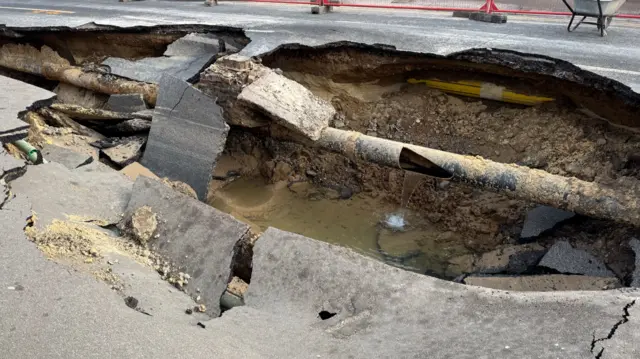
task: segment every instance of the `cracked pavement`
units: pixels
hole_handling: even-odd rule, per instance
[[[607,358],[622,358],[626,356],[617,356],[620,354],[617,350],[621,349],[616,345],[608,346],[606,342],[612,339],[620,327],[625,324],[631,321],[630,309],[636,304],[636,300],[634,300],[624,306],[623,310],[623,314],[621,319],[613,325],[607,336],[596,339],[595,334],[592,342],[590,351],[594,355],[596,359]],[[607,351],[606,356],[604,351],[608,348],[611,349]],[[613,352],[613,354],[609,354],[609,352]]]
[[[231,2],[220,2],[220,6],[206,7],[201,2],[185,1],[139,1],[122,3],[112,0],[65,0],[53,2],[45,0],[0,0],[0,23],[9,26],[78,26],[91,22],[119,26],[171,24],[204,24],[242,27],[252,42],[242,51],[249,56],[267,52],[284,43],[299,43],[311,46],[344,40],[372,44],[388,44],[403,50],[444,55],[472,48],[487,48],[504,49],[545,55],[569,61],[585,69],[619,81],[640,92],[640,49],[637,45],[637,38],[640,33],[640,21],[614,19],[608,37],[600,38],[593,26],[585,26],[573,34],[566,31],[568,17],[531,17],[511,15],[507,24],[500,25],[476,22],[453,17],[448,13],[341,8],[330,14],[311,15],[309,6]],[[48,9],[60,11],[56,14],[34,13],[34,9]]]
[[[640,326],[636,320],[640,306],[634,305],[640,293],[630,289],[594,292],[514,293],[456,284],[392,268],[345,249],[272,228],[257,241],[253,263],[254,273],[244,307],[235,308],[201,326],[183,312],[192,300],[184,294],[173,291],[152,272],[144,271],[133,263],[125,263],[118,269],[137,278],[132,283],[144,309],[147,302],[162,310],[145,315],[126,306],[121,295],[88,274],[48,260],[25,235],[23,230],[34,206],[51,219],[64,214],[108,213],[121,210],[125,203],[114,201],[115,191],[93,191],[61,190],[50,185],[57,173],[30,167],[26,175],[16,171],[17,179],[5,177],[13,193],[0,208],[0,345],[3,355],[10,358],[173,358],[177,357],[200,358],[426,358],[635,358],[640,356]],[[502,28],[433,16],[431,24],[426,25],[422,16],[408,15],[402,20],[385,14],[340,12],[330,23],[325,16],[312,20],[297,7],[274,7],[230,4],[209,11],[195,3],[135,3],[123,6],[111,1],[62,1],[52,5],[45,1],[21,1],[19,7],[42,6],[69,9],[74,13],[48,16],[3,9],[0,21],[15,26],[58,24],[73,26],[92,21],[121,25],[150,24],[161,22],[204,22],[248,27],[253,43],[244,51],[253,54],[269,50],[283,42],[304,42],[308,44],[339,40],[391,43],[405,49],[446,53],[471,46],[505,46],[511,49],[544,53],[602,70],[631,85],[640,83],[635,73],[640,57],[635,46],[636,28],[616,28],[605,41],[586,32],[577,35],[584,43],[575,42],[565,34],[558,40],[564,25],[552,24],[545,28],[524,22]],[[75,170],[70,187],[82,187],[85,180],[113,176],[101,172],[94,163]],[[337,315],[324,321],[317,315],[324,310]],[[387,23],[387,29],[372,29],[370,24]],[[0,153],[0,164],[10,161],[8,153]],[[606,53],[614,43],[620,54]],[[14,2],[2,1],[3,6],[19,6]],[[92,200],[87,202],[86,192],[92,193]],[[65,172],[59,165],[47,166]],[[467,34],[453,41],[451,36]],[[486,29],[486,34],[472,28]]]

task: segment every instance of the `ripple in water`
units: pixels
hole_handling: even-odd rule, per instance
[[[400,231],[405,229],[406,223],[403,213],[391,213],[393,214],[388,214],[385,219],[385,225],[390,229]]]

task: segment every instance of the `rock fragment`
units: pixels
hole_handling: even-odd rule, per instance
[[[540,261],[539,266],[552,269],[564,274],[577,274],[589,276],[604,277],[615,277],[614,273],[607,269],[605,264],[592,255],[582,250],[575,249],[566,241],[558,241],[552,246]]]
[[[153,236],[156,231],[158,224],[158,219],[156,215],[149,206],[142,206],[132,213],[130,227],[131,232],[135,239],[139,241],[141,245],[146,246]]]
[[[520,237],[520,241],[528,241],[537,237],[544,233],[553,229],[565,221],[574,217],[575,213],[566,211],[548,206],[538,206],[527,213],[523,228]]]

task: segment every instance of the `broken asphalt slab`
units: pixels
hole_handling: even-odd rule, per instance
[[[147,110],[146,104],[143,98],[142,94],[115,94],[110,96],[107,102],[108,109],[112,111],[119,112],[133,113],[138,111]]]
[[[20,116],[28,110],[45,106],[52,102],[57,94],[43,89],[11,78],[0,75],[0,108],[0,142],[7,143],[22,139],[26,137],[29,124],[19,119]]]
[[[574,217],[575,213],[548,206],[538,206],[526,213],[526,217],[520,237],[520,241],[531,241],[542,234],[555,228],[564,222]]]
[[[145,277],[141,280],[132,279],[126,283],[137,286],[131,294],[139,295],[139,305],[143,310],[152,306],[163,312],[153,312],[152,317],[125,306],[122,295],[87,273],[71,270],[67,267],[45,258],[42,253],[24,234],[26,219],[21,213],[30,213],[29,202],[17,200],[11,202],[13,210],[0,209],[0,267],[2,271],[0,278],[0,343],[2,357],[13,358],[196,358],[265,358],[270,356],[260,349],[277,343],[275,334],[259,335],[260,331],[266,333],[272,328],[280,328],[277,335],[288,334],[281,326],[273,323],[273,318],[253,311],[242,313],[215,323],[207,322],[206,331],[192,323],[196,318],[185,314],[185,304],[195,305],[188,296],[178,291],[169,294],[168,284],[153,280],[152,273],[143,268],[117,267],[117,271],[135,277],[143,270]],[[241,339],[249,332],[256,341]],[[259,324],[252,322],[259,319]]]
[[[0,144],[0,179],[10,180],[12,178],[6,179],[5,176],[9,176],[12,174],[16,175],[20,171],[26,166],[26,163],[22,160],[17,159],[10,154],[6,152],[4,148]]]
[[[551,247],[540,261],[538,266],[552,269],[563,274],[576,274],[601,277],[615,277],[615,274],[606,267],[605,264],[592,255],[582,250],[573,248],[569,242],[565,241],[558,241]]]
[[[91,163],[93,161],[93,157],[87,154],[82,153],[78,152],[65,148],[50,144],[45,144],[41,152],[45,160],[51,162],[55,162],[59,163],[63,165],[69,169],[74,169],[81,166]]]
[[[629,322],[620,325],[624,307],[634,299],[632,293],[614,292],[532,293],[509,293],[459,285],[393,268],[345,249],[270,228],[258,241],[248,305],[231,309],[218,318],[204,322],[206,329],[186,323],[185,314],[171,303],[182,305],[182,299],[158,298],[162,303],[151,300],[147,303],[163,309],[162,314],[147,316],[126,306],[121,295],[91,277],[48,260],[23,236],[24,221],[2,209],[0,245],[0,261],[4,279],[0,279],[0,344],[7,358],[55,357],[60,358],[153,358],[176,357],[204,358],[217,357],[250,359],[257,358],[363,358],[472,358],[557,357],[575,359],[591,357],[591,343],[597,338],[606,338],[616,325],[618,329],[611,339],[595,343],[607,347],[605,353],[623,353],[610,358],[632,358],[637,356],[638,324],[631,313]],[[337,314],[323,321],[317,313],[323,309]],[[145,293],[139,293],[138,306],[145,310]],[[141,340],[154,345],[140,345]]]
[[[117,144],[111,147],[100,149],[101,153],[108,157],[112,161],[118,165],[124,167],[138,160],[142,154],[142,149],[147,140],[146,136],[133,136],[119,139]]]
[[[225,44],[212,35],[191,33],[170,44],[162,57],[146,58],[135,61],[112,57],[107,58],[102,64],[110,67],[111,73],[116,75],[135,80],[152,83],[160,83],[163,74],[168,74],[182,80],[192,82],[196,80],[203,69],[214,61],[218,53],[225,50],[219,43]]]
[[[219,315],[220,298],[226,289],[227,283],[231,277],[231,268],[235,245],[247,232],[249,227],[231,216],[205,204],[175,191],[160,182],[144,176],[138,176],[133,189],[133,194],[123,217],[122,225],[126,226],[132,215],[139,208],[148,205],[157,216],[159,223],[154,236],[150,241],[150,248],[169,259],[191,276],[186,291],[194,297],[201,295],[208,309],[207,314],[214,316]]]
[[[28,166],[25,174],[10,183],[13,192],[27,196],[32,204],[32,208],[37,218],[35,225],[38,229],[45,229],[54,219],[67,220],[70,216],[87,221],[94,220],[109,223],[117,223],[130,198],[133,182],[123,175],[96,161],[72,170],[68,169],[65,165],[53,162],[35,166]]]
[[[327,127],[337,112],[331,104],[316,96],[310,91],[300,84],[272,71],[270,71],[243,89],[237,99],[262,111],[281,125],[314,141],[319,139],[322,131]]]
[[[127,256],[116,253],[107,253],[103,256],[112,264],[108,265],[111,273],[119,277],[123,296],[130,296],[138,300],[137,309],[154,317],[162,317],[182,319],[183,323],[190,323],[194,325],[200,320],[207,320],[210,318],[204,314],[194,313],[190,316],[177,316],[176,314],[184,313],[186,309],[192,308],[197,304],[187,295],[174,287],[166,281],[161,279],[157,272],[150,267],[142,265],[134,260]]]
[[[147,144],[141,163],[158,176],[180,181],[190,185],[196,192],[200,200],[206,200],[208,187],[215,164],[225,145],[229,127],[223,119],[222,111],[213,99],[193,87],[189,83],[173,77],[165,75],[160,83],[160,89]]]
[[[572,292],[520,293],[465,286],[397,269],[355,253],[348,249],[313,240],[302,236],[270,228],[257,240],[254,251],[252,280],[245,298],[248,307],[275,315],[281,321],[292,323],[320,333],[309,345],[307,353],[327,355],[317,348],[331,347],[329,357],[380,358],[525,358],[587,358],[593,356],[590,350],[593,337],[605,336],[619,320],[622,308],[633,299],[621,292]],[[333,317],[323,320],[319,317],[321,312],[336,313]],[[634,348],[633,339],[622,345]],[[338,340],[340,344],[331,346],[330,341]],[[233,308],[230,314],[241,308]]]

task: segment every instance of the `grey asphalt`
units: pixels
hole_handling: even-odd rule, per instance
[[[234,308],[221,317],[204,322],[206,329],[195,325],[195,318],[186,315],[183,308],[192,303],[186,295],[173,291],[150,272],[137,267],[117,269],[140,279],[130,282],[143,307],[152,302],[151,317],[127,307],[121,296],[91,276],[49,260],[24,236],[27,215],[44,199],[37,197],[49,187],[46,171],[29,191],[16,185],[13,192],[18,196],[0,204],[0,358],[404,358],[593,358],[604,348],[601,358],[623,359],[640,357],[640,325],[636,291],[533,293],[511,293],[456,284],[399,270],[344,249],[272,229],[258,240],[253,263],[254,272],[245,307]],[[568,35],[560,23],[524,19],[502,26],[474,23],[441,15],[408,12],[401,15],[376,12],[339,11],[335,14],[311,16],[307,7],[223,3],[219,7],[205,8],[198,2],[186,3],[93,1],[28,1],[0,2],[0,22],[13,26],[77,26],[91,21],[122,26],[168,23],[203,23],[244,27],[253,41],[244,51],[256,55],[285,42],[300,42],[311,45],[341,40],[394,44],[401,49],[444,54],[472,47],[493,47],[540,53],[575,62],[630,84],[640,84],[636,70],[640,61],[634,40],[639,31],[633,24],[612,29],[608,38],[601,39],[590,30]],[[78,200],[87,195],[81,191],[56,191],[48,188],[47,194],[65,214],[80,207]],[[93,200],[89,205],[108,207],[93,209],[96,214],[112,208],[108,201]],[[54,15],[31,12],[36,8],[71,11]],[[323,310],[337,315],[323,322],[316,315]]]
[[[633,88],[636,92],[640,92],[640,48],[636,43],[640,34],[640,20],[615,19],[607,37],[601,39],[593,26],[584,26],[574,33],[567,33],[568,17],[530,17],[510,15],[508,23],[501,25],[477,22],[453,17],[448,13],[340,8],[331,14],[311,15],[309,6],[234,2],[220,2],[220,6],[206,7],[199,1],[145,1],[120,3],[115,0],[68,0],[58,1],[36,0],[13,1],[1,0],[0,5],[0,23],[9,26],[76,26],[91,22],[121,26],[191,23],[234,26],[243,28],[252,41],[243,51],[247,54],[254,55],[266,52],[284,43],[298,43],[313,45],[346,40],[371,44],[378,43],[393,45],[402,50],[432,53],[444,55],[471,48],[498,48],[541,54],[569,61],[585,69],[619,81]],[[55,15],[33,11],[39,9],[64,11]]]

